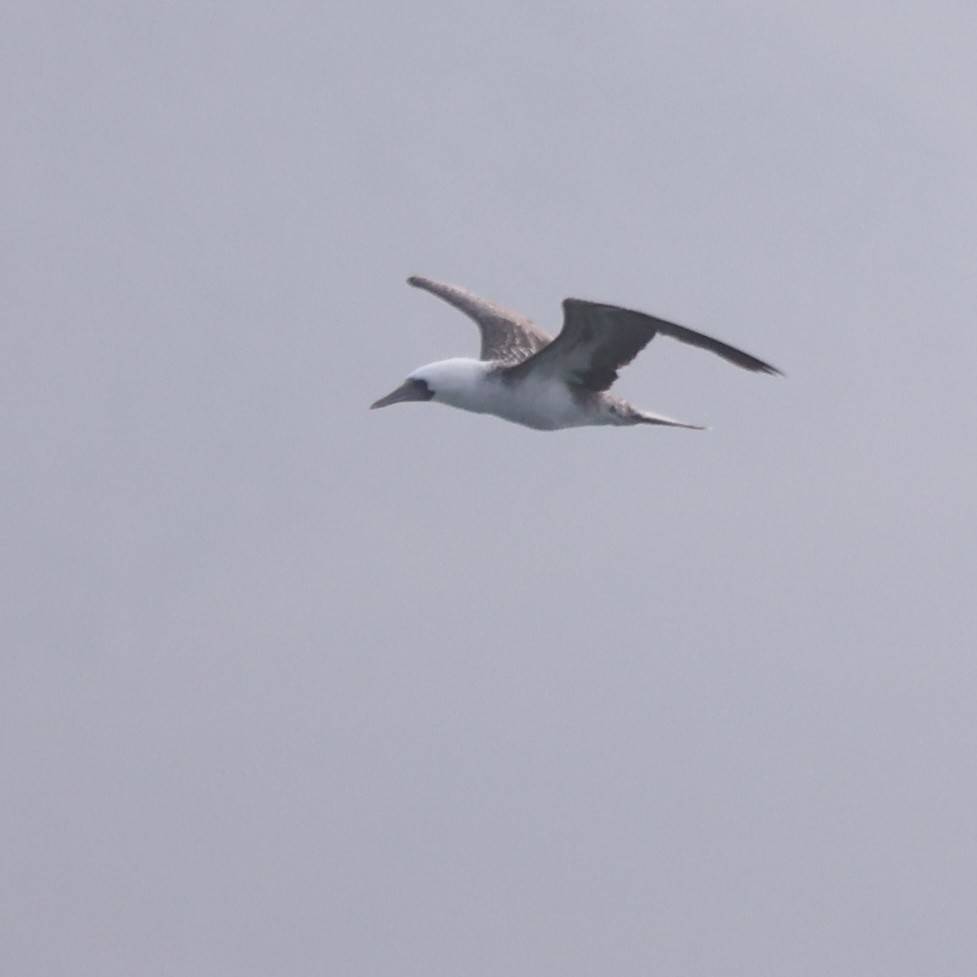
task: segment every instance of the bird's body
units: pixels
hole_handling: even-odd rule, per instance
[[[515,382],[507,376],[507,368],[496,362],[461,358],[455,358],[434,363],[413,372],[410,378],[424,382],[437,393],[432,399],[454,407],[476,413],[490,414],[538,430],[555,430],[580,426],[655,423],[693,427],[682,422],[642,412],[605,392],[592,392],[531,373]]]
[[[564,300],[564,330],[553,340],[526,318],[456,287],[413,276],[407,282],[438,295],[474,319],[482,332],[482,359],[458,358],[435,362],[414,371],[400,388],[373,404],[374,408],[411,400],[432,400],[476,413],[486,413],[542,431],[581,426],[655,424],[699,429],[697,425],[640,410],[608,393],[620,367],[627,364],[658,332],[712,351],[746,369],[775,374],[778,370],[746,353],[684,327],[631,310],[574,299]]]

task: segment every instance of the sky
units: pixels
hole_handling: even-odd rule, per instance
[[[977,238],[976,9],[968,2],[678,3],[242,3],[6,3],[0,12],[0,202],[0,573],[0,971],[20,975],[556,975],[631,974],[889,977],[977,973],[975,400]],[[632,427],[543,433],[426,403],[366,409],[424,362],[477,353],[477,330],[456,311],[403,283],[413,273],[455,283],[521,311],[555,334],[566,295],[636,307],[721,338],[778,366],[785,378],[753,376],[701,351],[657,339],[625,372],[614,390],[646,409],[710,425],[709,432]]]

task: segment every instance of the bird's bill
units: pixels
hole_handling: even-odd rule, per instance
[[[373,403],[370,409],[382,408],[397,403],[411,401],[423,401],[431,399],[433,393],[424,381],[409,378],[405,383],[389,394]]]

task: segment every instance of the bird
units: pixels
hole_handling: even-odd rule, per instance
[[[740,367],[761,374],[782,375],[781,371],[752,355],[686,327],[627,308],[573,298],[563,300],[563,328],[554,339],[525,317],[460,287],[413,275],[406,283],[437,296],[471,318],[482,332],[480,358],[453,358],[430,363],[411,372],[402,385],[370,406],[375,409],[405,402],[434,402],[477,413],[489,414],[540,431],[595,425],[629,426],[643,424],[703,430],[701,425],[646,411],[608,393],[619,372],[658,334],[710,351]]]

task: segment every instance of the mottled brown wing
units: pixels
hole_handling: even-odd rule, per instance
[[[442,283],[419,276],[413,276],[407,279],[409,285],[428,291],[447,302],[471,318],[479,327],[482,338],[480,359],[499,361],[507,365],[514,365],[523,361],[550,343],[552,338],[537,327],[533,322],[517,313],[456,286]]]

